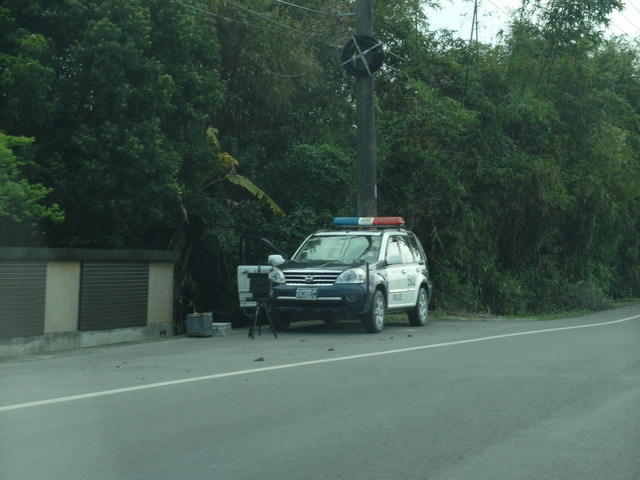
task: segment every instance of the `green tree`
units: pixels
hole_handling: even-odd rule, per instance
[[[223,136],[236,136],[241,132],[256,128],[261,129],[270,128],[279,123],[278,117],[289,108],[297,109],[301,91],[308,97],[313,96],[325,76],[322,59],[336,55],[332,42],[337,38],[336,31],[345,36],[346,28],[344,21],[334,14],[336,4],[349,8],[348,2],[305,2],[304,8],[298,8],[286,2],[275,2],[268,0],[251,0],[241,2],[221,1],[215,13],[215,21],[220,45],[222,78],[226,85],[225,106],[217,123]],[[320,15],[313,11],[324,11],[327,16]]]
[[[404,41],[396,44],[411,56],[412,49],[422,55],[419,62],[394,62],[397,70],[385,71],[376,78],[381,108],[381,205],[387,212],[402,210],[428,246],[442,303],[511,313],[562,308],[576,298],[562,293],[584,283],[595,291],[610,293],[618,251],[629,253],[630,229],[635,223],[637,168],[636,114],[629,100],[636,82],[617,60],[604,67],[601,60],[617,58],[617,48],[610,46],[608,54],[600,51],[604,44],[599,29],[618,2],[566,2],[550,2],[545,11],[541,2],[533,2],[534,14],[517,17],[504,45],[490,46],[476,45],[471,53],[467,44],[445,36],[420,35],[419,29],[402,29]],[[592,80],[597,78],[607,79],[607,86]],[[618,74],[626,80],[611,82]]]
[[[355,80],[343,72],[339,60],[341,48],[355,32],[354,0],[313,0],[303,3],[260,0],[237,1],[91,0],[32,1],[0,0],[0,128],[13,140],[23,135],[34,139],[28,148],[11,146],[9,175],[14,183],[50,194],[35,203],[44,207],[54,201],[66,210],[65,223],[49,228],[53,245],[180,248],[187,259],[179,274],[184,294],[197,301],[198,309],[230,306],[235,296],[233,278],[238,237],[258,232],[291,250],[310,230],[326,226],[334,214],[353,214],[355,174]],[[524,0],[499,45],[481,45],[430,31],[420,0],[376,3],[375,34],[385,45],[385,66],[376,73],[379,213],[404,216],[428,249],[440,305],[509,313],[555,310],[577,305],[581,300],[640,294],[640,244],[639,225],[640,91],[637,43],[606,39],[602,34],[609,13],[622,5],[619,0]],[[206,130],[212,124],[220,131],[219,142],[207,142]],[[279,205],[287,216],[274,216],[273,205]]]
[[[288,216],[277,220],[277,227],[266,227],[276,239],[286,243],[293,243],[289,234],[300,218],[310,219],[309,227],[326,225],[325,215],[328,210],[335,212],[354,199],[344,193],[350,184],[344,180],[349,176],[353,181],[355,146],[353,79],[345,75],[339,61],[341,48],[354,32],[354,17],[343,15],[354,11],[354,2],[315,0],[296,7],[293,3],[253,0],[249,2],[222,2],[215,18],[219,38],[223,79],[227,88],[224,107],[215,121],[224,148],[240,161],[238,172],[250,178],[267,191]],[[238,229],[253,230],[254,220]],[[312,199],[318,199],[322,202],[316,205]],[[330,190],[338,195],[325,195]]]
[[[0,132],[0,218],[7,218],[16,222],[29,221],[35,221],[47,218],[57,223],[64,219],[64,214],[57,205],[46,206],[41,203],[51,191],[40,184],[29,183],[21,172],[22,168],[27,164],[26,160],[16,155],[15,150],[25,150],[34,140],[24,137],[14,137],[6,135]]]
[[[46,85],[49,89],[45,104],[51,106],[39,125],[31,126],[29,134],[37,139],[35,179],[52,189],[51,197],[67,211],[66,222],[49,229],[53,244],[71,246],[135,247],[162,246],[162,233],[173,223],[171,211],[178,212],[177,196],[180,191],[180,175],[187,175],[192,166],[209,158],[213,149],[206,142],[207,117],[219,107],[221,87],[217,70],[219,60],[214,31],[200,12],[168,0],[109,0],[97,3],[83,0],[67,0],[53,3],[42,0],[28,3],[5,1],[14,25],[14,37],[30,38],[34,35],[47,40],[39,61],[55,77]],[[33,116],[22,113],[29,104],[28,94],[14,90],[15,108],[10,104],[5,118],[16,117],[31,120]],[[28,125],[17,122],[13,130],[26,130]]]

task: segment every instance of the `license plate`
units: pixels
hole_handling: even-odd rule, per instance
[[[296,291],[296,299],[305,300],[314,300],[318,298],[317,291],[317,289],[303,288],[297,288]]]

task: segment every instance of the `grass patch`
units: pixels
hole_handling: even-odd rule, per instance
[[[528,320],[533,321],[549,321],[567,318],[573,318],[611,309],[620,308],[635,304],[640,303],[640,298],[631,298],[622,300],[610,301],[607,308],[592,309],[584,308],[568,308],[540,314],[520,315],[509,315],[501,316],[488,313],[476,313],[459,310],[438,310],[434,312],[430,312],[430,320],[439,321],[524,321]]]

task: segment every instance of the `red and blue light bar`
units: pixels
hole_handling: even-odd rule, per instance
[[[405,225],[405,220],[401,217],[335,217],[333,223],[334,227],[401,227]]]

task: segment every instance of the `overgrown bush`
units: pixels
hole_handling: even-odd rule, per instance
[[[603,291],[599,286],[590,284],[583,281],[569,285],[564,293],[557,298],[559,310],[562,309],[581,310],[594,311],[605,310],[612,307],[611,300]]]

